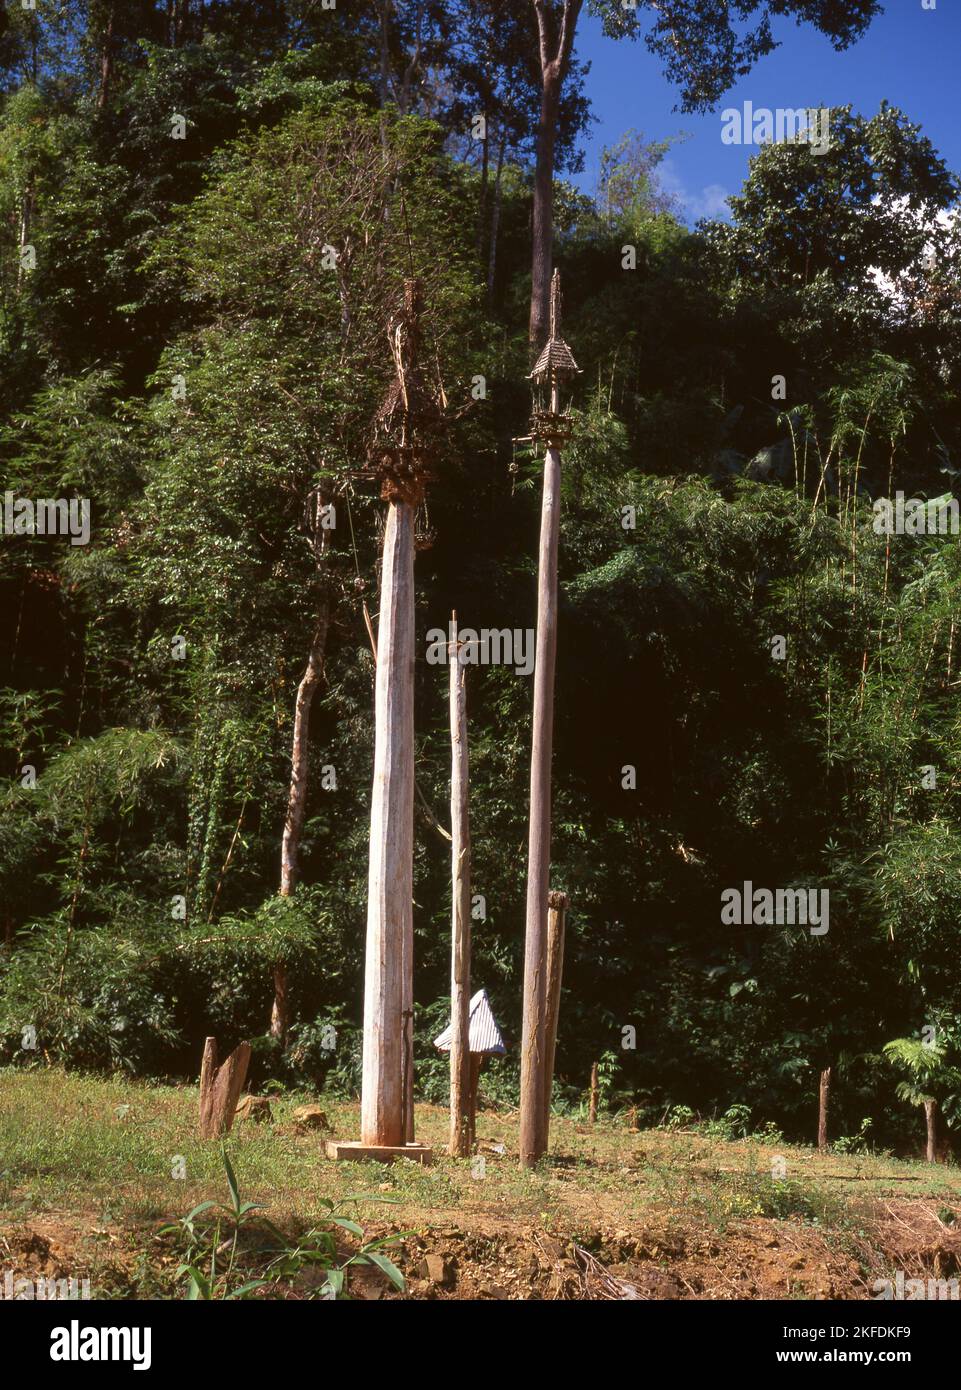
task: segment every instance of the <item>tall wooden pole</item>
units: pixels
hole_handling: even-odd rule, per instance
[[[550,285],[550,336],[530,376],[537,383],[550,385],[550,408],[547,416],[535,413],[532,436],[546,441],[538,567],[538,592],[532,740],[520,1104],[520,1163],[525,1167],[535,1164],[547,1149],[547,951],[551,824],[551,775],[554,685],[557,638],[557,585],[561,471],[560,442],[565,436],[565,421],[560,412],[560,381],[573,378],[579,370],[560,332],[560,278],[556,269]]]
[[[557,586],[561,461],[557,447],[547,447],[544,467],[538,573],[538,589],[531,770],[520,1104],[520,1160],[523,1167],[534,1165],[548,1148],[545,1115],[547,902],[549,887],[551,823],[551,774],[554,682],[557,638]],[[551,413],[560,413],[557,384],[552,387]]]
[[[375,691],[375,744],[368,890],[361,1112],[361,1143],[395,1147],[413,1139],[411,1058],[413,933],[412,891],[414,771],[414,507],[406,501],[390,500],[384,540]]]
[[[452,1023],[450,1054],[450,1155],[468,1157],[471,1150],[471,1062],[469,1050],[470,956],[470,899],[469,772],[466,707],[466,670],[460,659],[461,646],[457,638],[457,612],[452,617],[449,653],[450,691],[450,726],[452,753],[450,803],[451,807],[452,905],[451,1015]]]

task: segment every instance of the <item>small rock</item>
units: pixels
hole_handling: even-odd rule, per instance
[[[306,1105],[295,1108],[292,1117],[294,1123],[304,1129],[330,1129],[326,1114],[320,1107],[313,1105]]]
[[[268,1098],[252,1095],[244,1095],[237,1106],[235,1116],[236,1120],[250,1121],[258,1123],[271,1123],[272,1115]]]
[[[419,1277],[427,1279],[432,1283],[447,1288],[453,1281],[453,1271],[446,1256],[428,1253],[418,1266],[417,1273]]]

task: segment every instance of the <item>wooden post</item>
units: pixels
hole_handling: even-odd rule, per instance
[[[442,414],[442,391],[427,389],[418,366],[422,288],[416,277],[404,281],[403,304],[387,326],[395,376],[374,419],[374,438],[367,460],[381,483],[381,498],[388,503],[381,569],[380,609],[376,642],[374,771],[371,814],[364,1000],[360,1142],[328,1142],[327,1155],[336,1159],[370,1157],[390,1162],[398,1151],[420,1162],[431,1162],[431,1149],[414,1143],[413,1066],[413,848],[414,756],[414,584],[415,512],[422,503]]]
[[[550,1113],[563,964],[565,925],[565,915],[569,900],[565,894],[554,891],[549,894],[548,907],[547,980],[546,1068],[544,1092],[545,1112],[545,1142],[549,1135]]]
[[[480,1072],[484,1058],[484,1053],[469,1053],[469,1152],[473,1149],[476,1142],[476,1120]]]
[[[413,945],[412,884],[414,771],[413,757],[414,635],[414,507],[394,498],[389,505],[384,541],[375,692],[375,742],[368,889],[361,1114],[361,1144],[396,1147],[412,1140],[412,981]]]
[[[470,932],[469,754],[467,736],[466,699],[466,670],[460,659],[461,646],[457,638],[457,616],[455,611],[452,616],[449,652],[450,726],[452,753],[451,778],[452,936],[451,988],[450,1101],[450,1155],[465,1158],[471,1151],[471,1064],[469,1048],[470,964],[471,943]]]
[[[589,1117],[589,1121],[592,1125],[596,1123],[597,1118],[599,1091],[598,1064],[596,1061],[592,1064],[590,1086]]]
[[[560,453],[549,447],[545,455],[538,575],[537,629],[534,680],[533,730],[530,788],[530,808],[520,1096],[520,1165],[533,1166],[547,1150],[547,1135],[545,1114],[547,902],[549,887],[551,820],[551,774],[554,679],[557,637],[557,574],[560,491]]]
[[[830,1094],[831,1068],[827,1067],[821,1071],[819,1093],[818,1144],[819,1151],[826,1151],[828,1147],[828,1117]]]
[[[928,1098],[923,1101],[926,1121],[926,1161],[934,1164],[938,1158],[937,1127],[938,1103],[936,1099]]]
[[[237,1103],[244,1086],[251,1053],[250,1042],[241,1042],[219,1068],[217,1064],[218,1053],[216,1039],[209,1036],[205,1041],[200,1078],[199,1117],[199,1135],[205,1139],[221,1137],[229,1132],[232,1126]]]
[[[551,830],[551,778],[554,684],[557,642],[557,582],[560,506],[561,459],[557,441],[560,425],[559,367],[554,367],[550,353],[566,354],[575,373],[577,368],[559,334],[560,306],[560,279],[556,271],[551,284],[551,333],[545,351],[548,361],[540,375],[535,365],[534,379],[550,381],[550,425],[544,465],[538,568],[537,628],[534,682],[523,1009],[520,1092],[520,1162],[523,1167],[535,1165],[547,1149],[546,1067],[547,1061],[547,928]]]

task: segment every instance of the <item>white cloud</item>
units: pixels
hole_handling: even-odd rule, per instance
[[[698,193],[689,190],[672,159],[667,158],[658,166],[657,175],[663,191],[675,198],[686,216],[693,222],[701,218],[726,218],[729,214],[726,201],[730,194],[722,185],[715,183],[704,186]]]

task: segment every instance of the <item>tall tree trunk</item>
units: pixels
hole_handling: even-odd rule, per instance
[[[828,1147],[828,1120],[831,1078],[831,1067],[821,1070],[819,1090],[818,1147],[819,1151],[826,1151]]]
[[[295,704],[291,760],[291,776],[288,793],[287,810],[282,840],[280,896],[287,897],[293,895],[298,875],[298,857],[305,819],[309,761],[309,720],[314,695],[323,678],[326,643],[329,624],[329,600],[325,593],[318,617],[305,672],[299,684]],[[274,996],[269,1032],[271,1036],[283,1042],[289,1023],[287,965],[277,961],[273,968]]]
[[[186,41],[188,28],[190,20],[189,13],[190,0],[174,0],[174,47],[182,47]]]
[[[16,281],[18,293],[21,288],[24,276],[25,268],[23,260],[23,254],[30,241],[34,198],[32,185],[28,184],[24,190],[20,213],[19,244],[19,253],[17,265],[17,277]]]
[[[930,1098],[924,1100],[924,1107],[926,1122],[926,1161],[930,1163],[938,1162],[938,1101]]]
[[[392,7],[392,0],[377,0],[376,7],[378,18],[379,52],[379,95],[381,107],[386,107],[390,97],[390,63],[389,40],[389,18]]]
[[[502,174],[506,148],[506,135],[502,134],[499,146],[494,184],[488,254],[487,279],[487,299],[489,307],[493,301],[496,267],[497,246],[502,198]]]
[[[452,631],[448,657],[450,678],[450,727],[452,751],[451,782],[452,938],[451,988],[450,1099],[450,1152],[452,1156],[467,1157],[471,1150],[471,1068],[469,1046],[470,961],[471,957],[470,899],[471,883],[469,820],[469,761],[466,708],[466,670],[461,660],[455,612],[452,619]]]
[[[485,123],[482,155],[481,176],[479,193],[475,248],[478,261],[482,260],[489,186],[489,170],[490,166],[489,153],[489,143],[490,135],[487,110],[483,114]]]
[[[532,220],[532,284],[529,329],[529,341],[535,353],[547,337],[552,269],[553,211],[553,186],[556,143],[562,88],[568,69],[582,0],[564,0],[559,5],[548,0],[532,0],[538,28],[541,78],[541,97],[536,138]]]
[[[100,69],[100,81],[97,99],[97,109],[102,110],[106,105],[112,80],[113,66],[113,39],[115,19],[115,5],[111,4],[108,13],[101,44]]]
[[[529,335],[532,352],[536,352],[546,339],[548,333],[550,290],[552,269],[554,155],[561,86],[560,78],[554,63],[544,75],[536,142],[536,155],[533,190],[532,235],[532,276]]]
[[[375,692],[375,744],[368,891],[361,1116],[361,1142],[366,1145],[397,1146],[412,1138],[412,1083],[411,1048],[413,936],[412,883],[414,771],[413,761],[414,611],[414,507],[405,501],[390,501],[384,541]]]

